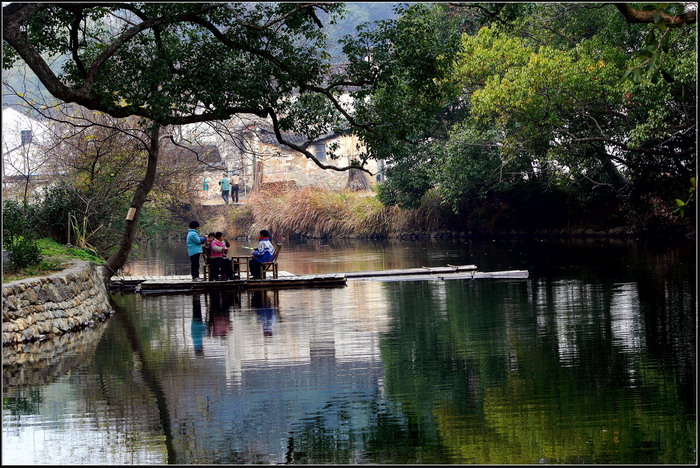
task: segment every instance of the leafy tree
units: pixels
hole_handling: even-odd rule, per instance
[[[143,118],[144,129],[150,132],[145,176],[134,192],[120,248],[105,264],[112,274],[125,263],[141,209],[154,183],[160,150],[162,126],[226,119],[237,114],[252,114],[271,119],[278,140],[312,159],[322,168],[349,170],[322,163],[307,149],[308,143],[297,145],[282,139],[282,131],[302,129],[295,120],[286,116],[317,115],[316,119],[307,119],[306,134],[311,136],[332,130],[342,109],[337,97],[343,91],[338,83],[323,84],[330,65],[323,51],[324,37],[317,12],[327,12],[332,23],[342,8],[339,4],[274,3],[204,3],[32,4],[12,3],[3,7],[3,38],[6,44],[3,65],[6,69],[19,59],[25,61],[52,95],[59,99],[119,118],[134,116]],[[59,73],[52,70],[48,56],[66,58]],[[326,100],[294,98],[304,94],[325,96]],[[305,112],[297,111],[303,104]]]
[[[695,171],[694,89],[696,81],[696,72],[687,73],[695,59],[686,52],[694,47],[695,32],[687,28],[673,31],[674,41],[680,45],[678,51],[665,54],[665,65],[676,78],[648,79],[636,85],[623,79],[633,60],[626,51],[639,47],[640,32],[628,33],[620,17],[605,20],[597,10],[589,18],[591,23],[604,26],[602,30],[576,41],[574,48],[558,35],[538,26],[542,16],[522,18],[508,27],[482,29],[477,36],[465,37],[462,58],[458,63],[459,78],[470,83],[484,83],[472,92],[473,116],[484,118],[503,129],[507,135],[504,144],[510,149],[524,146],[566,170],[563,175],[575,182],[593,181],[596,187],[607,185],[619,192],[630,180],[634,183],[633,190],[650,191],[652,179],[657,186],[666,179],[669,187],[689,178]]]
[[[14,200],[8,199],[4,199],[2,207],[2,239],[3,247],[12,245],[18,239],[25,235],[29,229],[29,220],[27,214],[27,206],[21,204]]]
[[[387,161],[389,180],[381,190],[382,201],[413,206],[427,190],[438,186],[444,202],[456,211],[468,201],[534,189],[571,194],[592,202],[601,196],[644,205],[651,195],[671,200],[682,197],[678,185],[686,186],[695,169],[696,31],[692,28],[667,28],[656,58],[657,75],[631,72],[641,59],[635,54],[657,44],[656,26],[628,24],[616,9],[604,4],[451,4],[447,7],[408,7],[395,22],[387,23],[345,47],[356,69],[376,73],[372,93],[356,92],[358,99],[366,98],[357,110],[368,125],[364,136],[373,155]],[[461,44],[452,42],[461,33]]]
[[[449,139],[440,147],[435,144],[436,149],[441,148],[443,153],[439,156],[441,163],[436,169],[434,178],[439,184],[441,192],[444,198],[449,201],[453,211],[459,212],[463,201],[473,199],[484,199],[502,188],[512,176],[513,172],[521,173],[512,167],[509,173],[504,171],[504,167],[498,142],[501,138],[490,129],[484,131],[466,121],[461,124],[455,125],[450,132]]]
[[[469,18],[452,15],[444,5],[413,4],[399,9],[397,19],[378,22],[372,30],[367,24],[360,27],[356,36],[345,40],[343,50],[347,57],[346,80],[350,82],[366,82],[366,86],[349,90],[353,97],[355,130],[371,151],[363,156],[387,161],[387,181],[382,188],[379,196],[386,203],[414,207],[432,184],[429,177],[430,166],[436,162],[430,143],[448,130],[447,122],[462,109],[457,101],[458,95],[446,80],[451,71],[451,64],[459,47],[459,31],[472,29],[473,24]]]

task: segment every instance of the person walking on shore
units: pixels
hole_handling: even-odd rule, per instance
[[[230,203],[229,202],[229,194],[231,187],[230,181],[228,177],[227,173],[223,173],[223,178],[218,182],[221,187],[221,191],[222,197],[226,204]]]
[[[202,187],[203,193],[203,197],[206,199],[210,198],[209,197],[209,179],[205,176],[203,179],[203,189]]]
[[[231,202],[234,203],[238,203],[239,201],[239,178],[238,174],[234,174],[231,179]]]

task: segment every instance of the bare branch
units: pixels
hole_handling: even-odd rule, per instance
[[[372,172],[365,168],[352,165],[340,167],[323,164],[311,153],[307,150],[305,146],[300,146],[285,140],[282,135],[279,128],[279,124],[276,113],[271,109],[267,109],[272,120],[274,132],[278,142],[287,146],[305,155],[307,158],[312,160],[317,166],[324,170],[347,171],[351,169],[359,169],[371,175],[375,175]],[[306,145],[308,145],[308,141]]]
[[[302,10],[306,10],[307,12],[318,26],[319,28],[323,28],[323,25],[315,14],[314,8],[322,8],[328,4],[323,3],[300,3],[296,8],[277,18],[273,19],[262,25],[258,25],[245,22],[231,5],[227,4],[225,6],[229,11],[244,28],[255,31],[262,31],[270,28],[282,22],[286,19]]]

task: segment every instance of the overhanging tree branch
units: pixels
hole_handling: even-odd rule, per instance
[[[679,27],[696,23],[696,10],[687,11],[684,14],[676,15],[666,13],[657,9],[651,10],[641,10],[634,7],[627,3],[610,3],[618,9],[628,23],[661,23],[670,26]]]
[[[351,169],[356,169],[364,171],[370,175],[374,175],[372,172],[365,168],[352,165],[340,167],[323,164],[311,153],[307,149],[309,142],[303,145],[297,145],[284,139],[279,128],[279,122],[276,114],[273,109],[268,109],[269,114],[273,124],[273,129],[278,142],[287,146],[305,155],[309,159],[310,159],[319,167],[324,170],[347,171]]]

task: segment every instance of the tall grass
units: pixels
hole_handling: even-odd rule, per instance
[[[437,195],[433,194],[426,197],[421,207],[416,210],[403,210],[396,207],[384,207],[373,192],[334,191],[305,188],[297,191],[281,192],[255,192],[247,197],[245,208],[238,210],[234,224],[238,233],[254,236],[262,229],[268,229],[276,236],[335,237],[358,237],[365,238],[389,236],[393,234],[416,231],[433,231],[444,227],[446,221]]]

